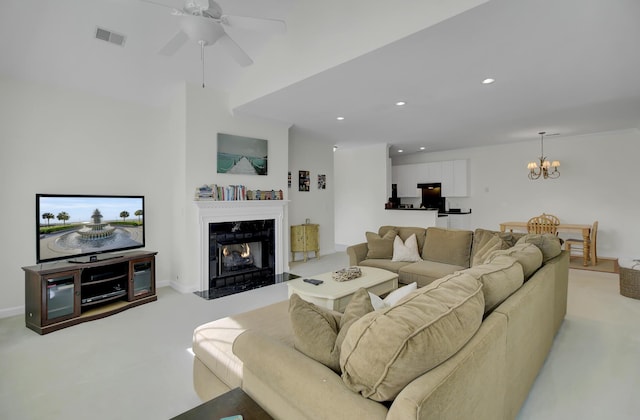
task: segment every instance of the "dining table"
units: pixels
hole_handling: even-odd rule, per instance
[[[579,232],[582,236],[584,245],[583,248],[583,265],[586,266],[593,262],[590,261],[590,237],[592,225],[586,224],[573,224],[561,223],[557,225],[557,232]],[[527,232],[527,222],[517,221],[510,222],[506,222],[500,223],[500,231],[504,232],[508,230],[512,232],[514,231],[522,231]]]

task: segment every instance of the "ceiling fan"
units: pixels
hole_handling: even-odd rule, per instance
[[[159,54],[170,56],[179,50],[189,39],[200,45],[204,62],[204,47],[217,43],[223,47],[231,57],[242,66],[248,66],[254,62],[248,55],[225,31],[225,27],[234,28],[270,34],[283,34],[286,30],[286,23],[281,20],[228,15],[223,14],[221,7],[214,0],[185,0],[182,8],[178,9],[168,5],[149,0],[140,0],[144,2],[171,9],[173,15],[178,17],[179,30],[159,52]]]

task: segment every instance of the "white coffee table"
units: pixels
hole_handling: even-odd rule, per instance
[[[364,288],[374,294],[379,295],[390,292],[398,288],[398,274],[382,269],[371,267],[359,267],[362,271],[362,276],[356,279],[340,282],[333,280],[331,272],[317,275],[308,278],[318,279],[324,282],[317,286],[303,281],[304,277],[288,281],[288,295],[289,297],[294,293],[298,294],[301,298],[307,301],[326,308],[339,311],[343,311],[354,293],[360,288]]]

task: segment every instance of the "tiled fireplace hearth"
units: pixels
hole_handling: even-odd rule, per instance
[[[206,298],[215,298],[274,283],[276,278],[282,277],[286,264],[285,239],[287,202],[280,200],[252,201],[204,201],[195,201],[198,211],[200,234],[200,290],[197,294]]]

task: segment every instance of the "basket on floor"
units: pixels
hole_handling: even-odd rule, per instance
[[[640,263],[636,263],[630,268],[620,266],[620,294],[624,296],[636,299],[640,299]]]

